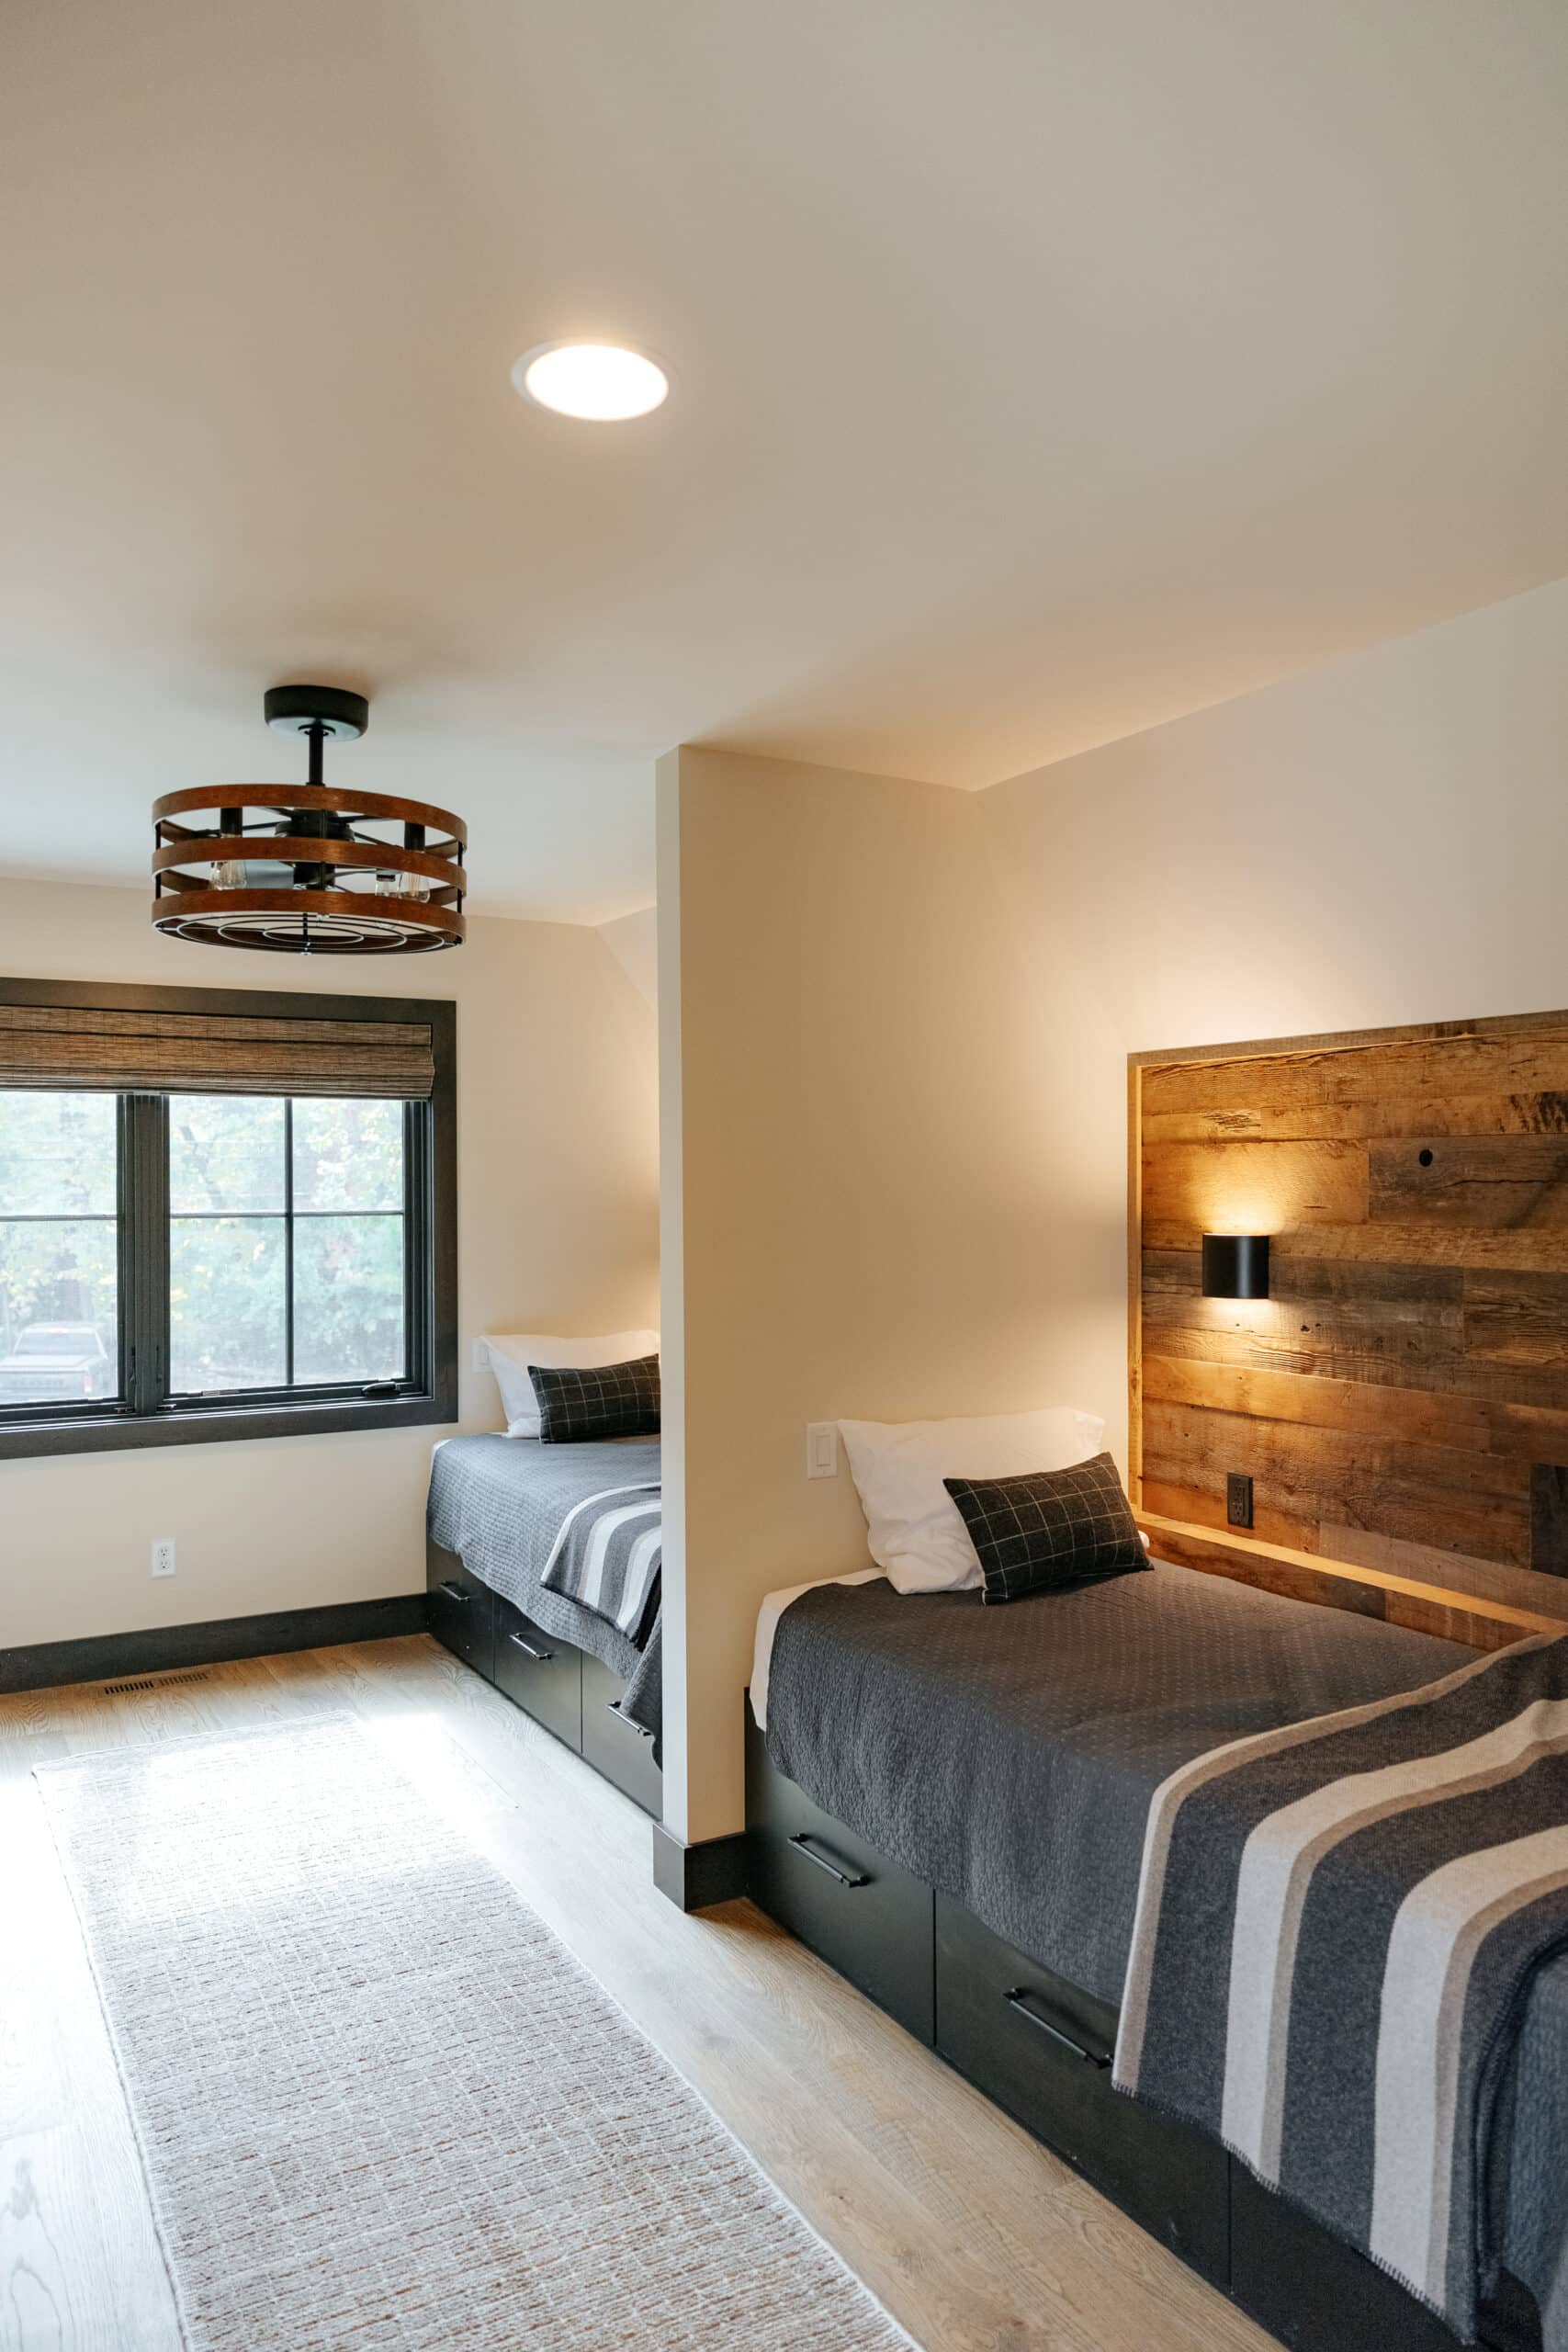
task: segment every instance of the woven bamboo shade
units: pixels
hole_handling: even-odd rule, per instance
[[[422,1100],[431,1096],[435,1070],[429,1023],[150,1012],[94,1007],[0,1003],[0,1089],[83,1089],[116,1091],[231,1092]]]

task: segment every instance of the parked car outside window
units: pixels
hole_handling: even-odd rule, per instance
[[[90,1324],[36,1324],[22,1330],[9,1352],[0,1359],[0,1401],[33,1401],[110,1396],[115,1386],[114,1368],[101,1333]]]

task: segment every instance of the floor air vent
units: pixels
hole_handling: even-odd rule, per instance
[[[116,1695],[151,1690],[184,1684],[202,1683],[211,1679],[208,1669],[174,1672],[107,1683],[100,1686],[102,1695]]]

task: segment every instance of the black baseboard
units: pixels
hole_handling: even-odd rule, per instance
[[[748,1891],[747,1838],[743,1832],[687,1845],[659,1823],[653,1824],[653,1872],[656,1888],[685,1913],[695,1911],[741,1896]]]
[[[425,1628],[425,1595],[423,1591],[387,1598],[0,1649],[0,1694],[82,1682],[108,1680],[299,1650],[420,1633]]]

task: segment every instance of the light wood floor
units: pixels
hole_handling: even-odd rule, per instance
[[[744,2141],[787,2195],[929,2352],[1267,2352],[1268,2337],[747,1903],[685,1918],[652,1889],[647,1819],[495,1693],[423,1636],[212,1668],[199,1679],[118,1695],[93,1685],[0,1701],[0,2352],[177,2352],[180,2341],[126,2110],[72,1908],[29,1775],[38,1760],[350,1710],[373,1722],[401,1765],[448,1810],[455,1831],[484,1849]]]

